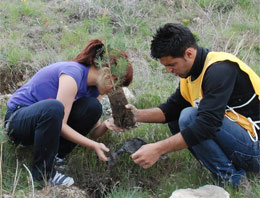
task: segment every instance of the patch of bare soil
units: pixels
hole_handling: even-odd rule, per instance
[[[104,172],[101,172],[90,170],[83,171],[85,172],[80,176],[80,180],[75,183],[75,185],[79,187],[81,189],[87,191],[88,197],[93,198],[99,198],[106,197],[107,194],[114,188],[119,184],[118,179],[116,175],[113,171],[110,171],[109,169]],[[114,178],[113,176],[114,174]]]
[[[81,180],[74,185],[78,186],[81,190],[85,190],[87,193],[87,197],[92,198],[105,198],[111,191],[116,189],[121,185],[123,177],[120,173],[118,168],[114,167],[115,168],[111,168],[106,171],[102,173],[91,170],[84,172],[84,177],[80,179]],[[157,177],[152,175],[146,178],[142,178],[134,173],[137,171],[130,168],[128,172],[129,176],[129,179],[133,180],[133,178],[136,182],[136,187],[142,188],[148,190],[153,194],[160,183],[160,179]],[[120,162],[116,165],[119,167],[125,166]]]
[[[16,70],[11,70],[10,72],[10,68],[2,66],[0,66],[0,77],[1,81],[0,86],[0,94],[6,94],[11,93],[15,90],[21,86],[21,82],[25,81],[24,80],[24,75],[22,71]]]

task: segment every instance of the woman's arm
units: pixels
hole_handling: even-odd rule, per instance
[[[80,145],[93,149],[97,154],[99,158],[103,161],[107,161],[107,157],[105,156],[104,152],[108,152],[109,150],[104,144],[96,142],[87,138],[76,131],[70,127],[67,123],[68,118],[77,92],[77,85],[75,81],[71,76],[64,74],[62,74],[59,79],[59,86],[57,96],[56,98],[64,105],[64,115],[61,133],[61,136],[68,140]]]
[[[89,133],[89,135],[92,139],[96,139],[104,135],[108,129],[111,130],[119,132],[123,132],[124,130],[124,129],[117,127],[114,123],[114,122],[113,118],[110,118],[106,120],[101,123],[101,121],[99,120],[92,129]],[[101,104],[102,97],[100,94],[97,98],[100,102]]]
[[[96,139],[99,137],[103,136],[108,129],[114,131],[120,132],[124,132],[126,130],[121,128],[120,128],[115,125],[114,122],[113,118],[110,118],[106,120],[101,124],[100,125],[100,121],[97,123],[95,127],[94,126],[92,130],[91,130],[89,134],[91,138]]]
[[[97,139],[99,137],[103,136],[107,130],[108,129],[105,124],[105,120],[101,125],[100,119],[96,124],[91,130],[88,135],[93,139]]]
[[[101,121],[99,120],[91,130],[89,133],[89,136],[93,139],[97,139],[99,137],[103,136],[107,130],[108,129],[106,125],[105,124],[105,120],[101,125]],[[103,95],[99,95],[97,98],[101,104],[102,96]]]

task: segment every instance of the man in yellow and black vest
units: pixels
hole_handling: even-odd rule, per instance
[[[169,23],[158,29],[151,43],[151,53],[152,57],[159,60],[161,64],[165,66],[166,71],[180,77],[180,82],[179,86],[166,102],[155,108],[147,109],[138,109],[129,104],[126,108],[131,109],[134,113],[137,122],[157,123],[168,123],[170,129],[173,135],[167,139],[154,143],[145,145],[132,155],[134,162],[145,168],[149,168],[158,160],[160,156],[166,153],[188,148],[196,158],[200,160],[207,169],[212,173],[218,182],[230,184],[234,186],[239,186],[242,180],[246,178],[246,171],[260,172],[260,142],[258,139],[260,123],[260,78],[250,67],[236,57],[228,53],[220,52],[210,52],[208,49],[198,46],[192,32],[187,28],[179,24],[175,24]]]

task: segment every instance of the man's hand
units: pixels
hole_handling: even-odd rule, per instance
[[[131,104],[127,104],[126,106],[125,104],[125,108],[130,110],[134,113],[136,113],[138,109],[133,105]]]
[[[147,168],[151,167],[154,163],[156,163],[161,155],[158,148],[157,143],[151,143],[153,144],[148,144],[144,145],[138,150],[133,154],[131,156],[135,163],[140,165],[141,166],[146,169]]]
[[[108,159],[105,154],[105,152],[109,152],[109,150],[103,143],[99,143],[97,141],[94,147],[94,149],[100,160],[106,162],[104,161],[108,161]]]
[[[134,120],[136,123],[137,119],[136,118],[138,110],[135,106],[131,104],[127,104],[126,106],[125,104],[125,108],[129,110],[131,110],[134,115]]]
[[[180,150],[188,147],[181,134],[182,133],[177,133],[177,134],[168,138],[155,143],[148,144],[144,145],[138,150],[133,154],[131,156],[135,163],[138,164],[144,168],[148,168],[152,166],[158,160],[161,155],[171,152]]]

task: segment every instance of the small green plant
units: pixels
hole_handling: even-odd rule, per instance
[[[101,18],[101,22],[102,28],[100,33],[101,33],[102,40],[104,44],[104,48],[100,49],[100,53],[98,53],[98,55],[103,54],[97,58],[97,64],[99,68],[106,67],[111,68],[108,70],[104,70],[109,73],[111,77],[115,77],[118,79],[114,82],[113,80],[113,89],[114,89],[118,88],[116,87],[121,84],[126,73],[126,70],[129,65],[129,63],[126,58],[122,51],[126,48],[125,47],[124,43],[122,41],[122,36],[121,34],[115,35],[113,34],[111,26],[109,17],[106,16],[107,12],[106,8],[104,11],[103,17]]]
[[[250,9],[252,6],[253,5],[252,0],[238,0],[237,3],[244,9]]]
[[[120,198],[124,197],[129,198],[147,198],[152,197],[152,196],[145,192],[141,192],[138,188],[134,189],[130,189],[118,188],[119,189],[111,190],[113,191],[106,196],[108,198]]]
[[[97,62],[99,67],[104,68],[102,67],[107,67],[111,69],[107,70],[103,70],[106,72],[112,77],[114,76],[118,79],[116,81],[112,81],[113,83],[113,89],[116,89],[118,85],[122,84],[123,78],[125,76],[127,67],[128,67],[129,63],[123,55],[119,50],[110,48],[111,47],[106,47],[105,52],[102,58],[98,58]]]
[[[200,37],[199,37],[198,33],[194,32],[192,32],[194,37],[195,37],[196,42],[199,42],[200,41]]]
[[[189,19],[185,18],[183,19],[182,20],[182,24],[187,27],[190,23],[192,21]]]

